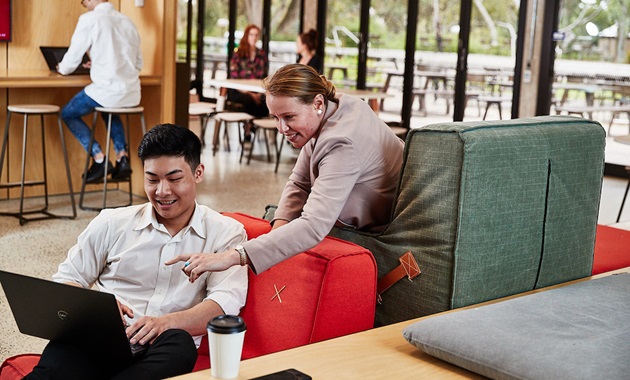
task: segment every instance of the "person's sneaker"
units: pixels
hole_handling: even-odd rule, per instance
[[[112,178],[119,180],[124,180],[129,178],[132,172],[128,156],[123,156],[118,162],[117,160],[116,166],[112,174]]]
[[[107,165],[107,175],[113,172],[114,168],[111,162],[108,160],[107,162],[103,161],[102,163],[98,163],[94,161],[87,173],[86,178],[86,183],[91,183],[103,180],[104,177],[105,165]]]

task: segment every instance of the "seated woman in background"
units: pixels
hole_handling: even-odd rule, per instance
[[[313,67],[319,74],[323,74],[323,62],[320,56],[316,54],[318,43],[318,33],[313,29],[308,30],[310,31],[298,35],[297,42],[297,50],[298,56],[297,63],[307,65]]]
[[[295,148],[301,148],[297,162],[280,198],[270,232],[223,252],[211,255],[201,254],[178,255],[167,265],[186,260],[184,271],[193,283],[205,271],[222,271],[234,265],[249,265],[255,273],[260,273],[282,261],[319,244],[335,225],[367,231],[381,231],[391,220],[393,202],[402,164],[404,144],[364,101],[346,94],[337,94],[333,84],[310,67],[300,64],[290,64],[280,68],[273,76],[265,79],[266,101],[272,116],[277,120],[277,128]]]
[[[266,52],[256,47],[256,44],[261,34],[260,28],[256,25],[250,24],[245,29],[238,48],[234,53],[230,61],[230,78],[237,79],[263,79],[266,75],[266,71],[268,63],[268,58]],[[263,99],[261,93],[236,90],[228,89],[227,99],[232,102],[241,104],[243,108],[242,111],[250,114],[256,117],[264,117],[268,115],[268,109]],[[250,135],[251,125],[246,123],[245,132],[246,139]]]

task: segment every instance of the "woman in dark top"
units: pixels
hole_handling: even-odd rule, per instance
[[[310,31],[298,35],[297,42],[297,50],[298,56],[297,63],[307,65],[313,67],[319,74],[323,74],[323,62],[320,56],[316,54],[318,43],[318,33],[313,29],[308,30]]]

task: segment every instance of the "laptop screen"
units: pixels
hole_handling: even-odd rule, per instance
[[[40,46],[40,51],[41,51],[48,66],[51,71],[56,72],[59,62],[61,62],[69,47],[42,46]],[[90,69],[79,65],[75,71],[71,74],[89,74]],[[82,60],[82,65],[90,61],[90,57],[85,53]]]

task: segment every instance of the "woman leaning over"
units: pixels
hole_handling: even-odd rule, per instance
[[[227,251],[211,255],[202,254],[180,255],[167,264],[186,260],[185,272],[193,282],[205,271],[220,271],[235,265],[248,263],[255,273],[259,273],[288,258],[313,247],[322,241],[335,225],[370,231],[382,230],[389,222],[403,155],[403,143],[363,100],[347,95],[337,94],[334,85],[310,67],[298,63],[281,67],[272,77],[265,79],[266,99],[271,114],[276,120],[278,129],[294,147],[301,149],[297,162],[281,196],[274,218],[272,231]]]

